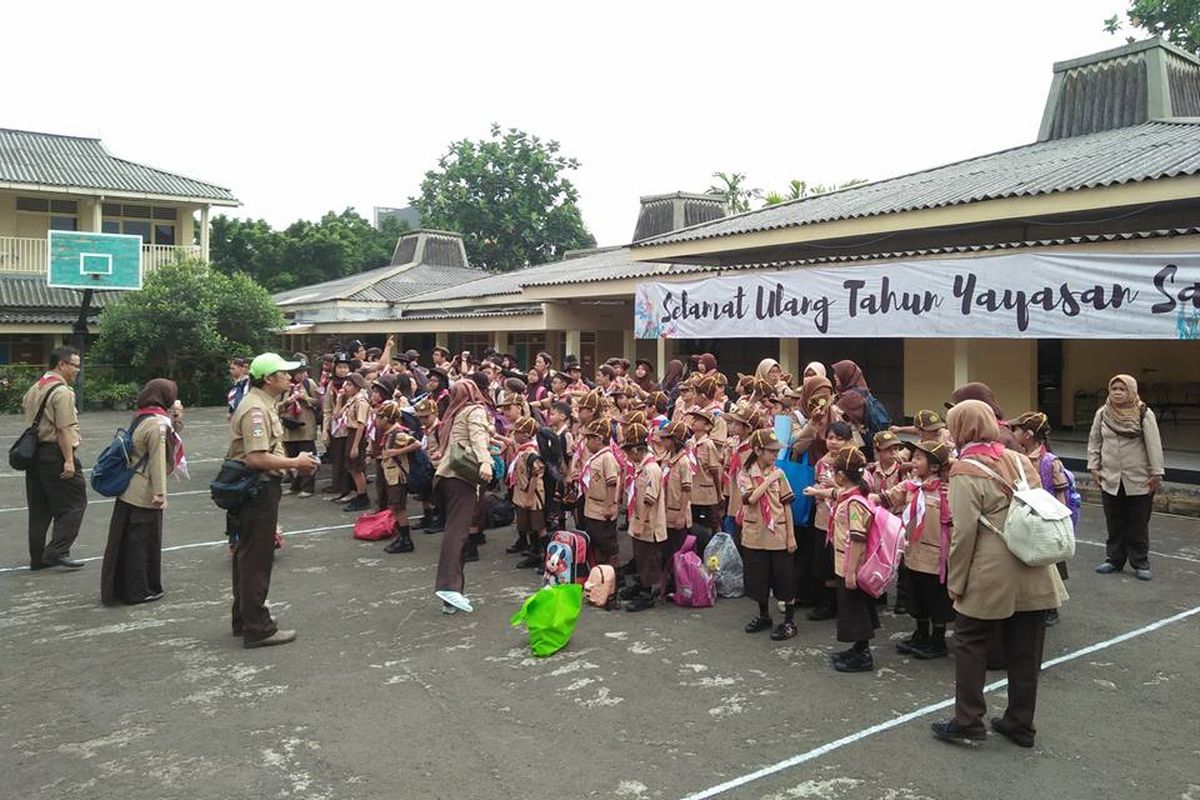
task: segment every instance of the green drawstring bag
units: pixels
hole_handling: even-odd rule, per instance
[[[523,621],[526,625],[533,654],[538,657],[550,656],[566,646],[569,642],[582,608],[583,588],[581,584],[570,583],[544,587],[525,600],[521,608],[510,620],[511,626],[517,626]]]

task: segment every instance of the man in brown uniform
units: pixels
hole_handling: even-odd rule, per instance
[[[291,458],[286,456],[283,441],[283,428],[276,411],[278,401],[290,385],[290,371],[297,369],[298,363],[286,361],[276,353],[264,353],[253,360],[250,366],[251,386],[231,418],[231,440],[227,458],[243,461],[248,468],[259,473],[260,479],[257,496],[243,504],[237,513],[240,537],[232,558],[232,633],[243,637],[243,646],[249,648],[285,644],[296,639],[295,630],[279,630],[266,607],[274,556],[274,537],[277,523],[283,472],[294,469],[306,475],[316,472],[319,462],[311,452],[303,452]]]
[[[53,566],[77,569],[85,564],[69,557],[70,549],[77,537],[87,504],[86,487],[80,463],[75,453],[80,443],[73,385],[81,364],[79,352],[68,345],[53,350],[49,363],[50,369],[25,393],[22,403],[26,421],[31,426],[37,418],[38,450],[35,464],[26,472],[25,479],[28,514],[28,539],[31,571]],[[52,520],[54,527],[48,547],[44,539]],[[38,420],[39,409],[45,408]]]

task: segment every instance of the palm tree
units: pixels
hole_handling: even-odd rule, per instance
[[[746,177],[744,173],[733,172],[729,173],[717,171],[711,175],[719,182],[710,186],[707,193],[723,197],[731,213],[740,213],[750,209],[750,201],[761,196],[761,190],[743,187]]]

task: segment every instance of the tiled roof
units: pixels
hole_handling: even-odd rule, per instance
[[[42,186],[114,191],[208,201],[233,206],[238,202],[229,189],[115,157],[107,152],[99,139],[68,136],[0,128],[0,182],[38,185]]]
[[[692,241],[848,219],[951,206],[1001,198],[1031,196],[1165,178],[1200,174],[1200,122],[1182,119],[1152,122],[1083,136],[1035,143],[919,172],[759,209],[639,242],[634,247]]]

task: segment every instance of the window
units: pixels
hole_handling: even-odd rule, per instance
[[[78,202],[73,200],[64,200],[34,197],[23,197],[17,196],[16,207],[20,215],[18,229],[26,234],[30,234],[47,230],[60,230],[73,231],[78,230]]]
[[[77,230],[77,218],[73,216],[51,216],[49,219],[49,229],[54,230],[74,231]]]
[[[176,223],[179,211],[174,208],[132,204],[105,203],[102,207],[104,218],[102,222],[102,231],[106,233],[115,233],[141,236],[145,244],[172,246],[178,244]]]

